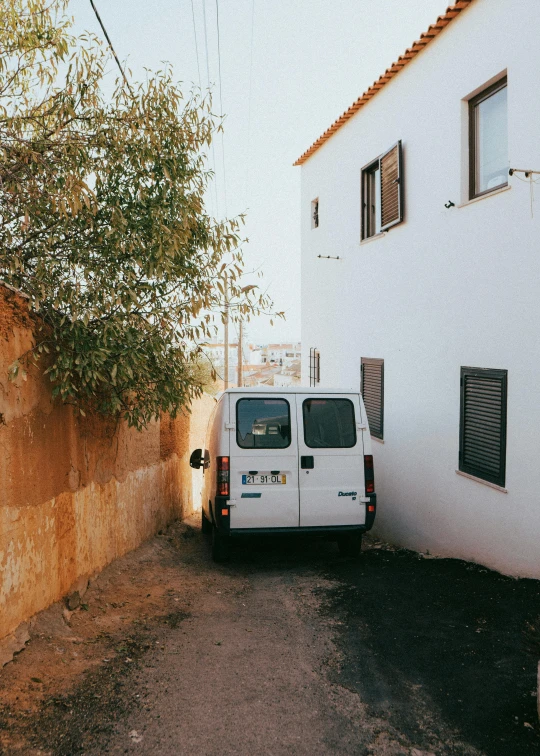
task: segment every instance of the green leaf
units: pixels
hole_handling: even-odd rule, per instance
[[[75,36],[63,0],[0,0],[2,39],[0,46],[0,215],[0,279],[26,293],[45,330],[31,351],[8,368],[10,380],[24,376],[29,359],[45,355],[44,373],[51,379],[53,396],[76,405],[84,413],[90,410],[123,418],[139,429],[165,410],[175,415],[213,381],[207,362],[198,352],[198,341],[208,338],[221,322],[226,279],[232,312],[248,321],[251,314],[272,308],[270,300],[253,294],[254,285],[242,286],[244,263],[238,232],[244,216],[218,222],[204,208],[213,177],[204,155],[221,123],[212,116],[211,98],[182,92],[170,67],[149,73],[141,84],[131,79],[131,93],[120,78],[112,95],[104,77],[110,61],[108,48],[90,34]]]

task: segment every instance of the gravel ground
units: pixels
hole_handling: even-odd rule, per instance
[[[52,657],[47,657],[47,686],[38,665],[55,638],[39,638],[0,674],[0,752],[64,756],[75,754],[251,754],[374,754],[383,756],[444,754],[509,756],[540,753],[540,737],[536,713],[536,666],[540,653],[540,582],[515,580],[457,560],[427,559],[408,551],[396,551],[370,539],[360,560],[343,559],[332,542],[306,539],[252,539],[234,548],[230,563],[218,567],[211,562],[208,544],[193,522],[173,526],[167,533],[111,566],[84,598],[88,608],[74,615],[70,625],[81,643],[76,674],[55,678]]]

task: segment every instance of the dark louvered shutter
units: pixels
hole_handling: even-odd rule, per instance
[[[461,367],[461,404],[459,469],[464,472],[504,487],[505,483],[507,384],[507,371]]]
[[[370,433],[377,438],[383,439],[384,384],[384,361],[381,359],[361,358],[361,376],[362,394],[370,429]]]
[[[403,220],[403,206],[402,145],[400,140],[380,158],[381,190],[381,231],[384,231],[399,223]]]

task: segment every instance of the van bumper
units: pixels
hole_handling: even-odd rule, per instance
[[[353,532],[362,533],[366,532],[366,527],[363,523],[362,525],[326,526],[283,527],[261,528],[233,528],[228,530],[231,536],[253,535],[262,534],[301,534],[306,533],[326,535],[338,535],[347,532]]]
[[[376,514],[376,494],[371,494],[366,505],[366,514],[365,523],[357,525],[297,527],[259,528],[230,528],[230,513],[229,500],[224,497],[216,497],[214,507],[214,522],[218,530],[231,535],[274,534],[295,534],[302,533],[339,534],[345,532],[368,532],[373,526]]]

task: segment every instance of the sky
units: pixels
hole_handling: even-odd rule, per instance
[[[443,0],[240,0],[93,0],[119,57],[136,81],[145,78],[145,69],[158,70],[168,61],[186,93],[193,87],[212,88],[214,112],[224,114],[224,136],[217,135],[208,161],[215,174],[215,184],[208,199],[208,210],[218,218],[247,214],[242,233],[249,240],[243,248],[247,271],[262,269],[264,279],[256,281],[273,297],[275,310],[286,312],[286,321],[260,318],[247,325],[248,340],[259,344],[300,340],[300,169],[292,164],[319,136],[447,8]],[[104,37],[88,0],[71,0],[69,8],[77,31],[88,30]],[[111,64],[110,78],[119,73]]]

